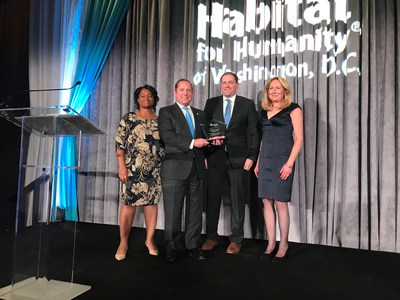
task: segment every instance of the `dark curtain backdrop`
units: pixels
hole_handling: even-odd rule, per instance
[[[255,18],[255,26],[259,25],[260,10],[250,7],[252,2],[256,8],[269,7],[276,20],[279,13],[268,1],[203,1],[133,1],[126,23],[121,30],[97,87],[86,108],[90,116],[102,106],[105,114],[98,115],[97,122],[109,132],[106,160],[112,161],[113,171],[117,170],[113,141],[118,120],[126,111],[133,110],[133,90],[146,82],[155,86],[160,94],[160,106],[173,103],[173,83],[182,76],[196,83],[193,105],[202,109],[208,97],[219,94],[218,75],[227,69],[237,72],[241,75],[239,94],[252,98],[258,107],[266,79],[277,74],[286,76],[292,87],[295,101],[303,108],[305,132],[304,147],[298,159],[292,201],[290,205],[291,220],[290,241],[399,252],[399,207],[397,203],[399,188],[399,159],[398,155],[399,133],[398,107],[399,65],[398,57],[399,35],[398,21],[399,7],[396,1],[338,1],[344,4],[341,11],[335,10],[334,1],[329,1],[330,7],[322,7],[320,3],[298,6],[296,18],[304,20],[299,27],[284,16],[279,30],[273,29],[271,24],[258,32],[254,30],[239,32],[240,18],[245,22]],[[116,224],[118,212],[117,196],[115,189],[118,184],[117,178],[100,180],[96,193],[103,194],[107,197],[96,197],[97,204],[83,199],[82,214],[86,220]],[[259,202],[254,196],[249,196],[246,214],[246,237],[265,238]],[[225,200],[221,214],[220,234],[229,234],[229,210]],[[208,59],[198,54],[206,48],[222,49],[222,57],[213,59],[210,51]],[[286,53],[279,52],[279,44],[267,45],[261,42],[285,40]],[[247,55],[243,55],[245,41],[254,41],[262,50],[247,45]],[[198,37],[199,26],[204,26],[204,17],[207,21],[204,36]],[[212,29],[222,25],[223,33],[220,37]],[[299,40],[311,36],[315,38],[301,46]],[[143,226],[143,215],[134,220],[137,226]],[[163,228],[162,202],[158,227]],[[104,160],[104,153],[100,151],[96,160]],[[288,66],[284,73],[279,73],[283,66]],[[238,43],[242,48],[238,59]],[[207,12],[199,12],[200,7]]]
[[[18,1],[0,1],[0,103],[9,102],[18,107],[25,107],[29,106],[29,96],[25,93],[20,93],[13,96],[15,91],[28,89],[28,51],[29,29],[29,0],[20,0]],[[20,131],[18,127],[2,118],[0,118],[0,222],[0,228],[10,229],[14,227],[17,193],[19,152],[20,140]],[[18,14],[14,13],[18,10]]]
[[[79,214],[82,221],[111,224],[118,224],[119,196],[114,142],[115,132],[120,117],[133,109],[133,92],[137,86],[147,83],[156,87],[160,96],[159,107],[173,103],[173,83],[182,76],[196,83],[193,105],[202,109],[207,98],[219,94],[218,75],[229,69],[241,75],[239,94],[252,98],[258,107],[266,79],[276,74],[286,76],[292,88],[295,101],[303,108],[305,132],[304,146],[297,162],[292,201],[290,205],[291,225],[289,240],[298,242],[395,252],[400,252],[399,213],[399,127],[399,6],[396,0],[315,1],[297,6],[281,12],[275,1],[183,1],[136,1],[132,4],[95,89],[84,109],[84,114],[109,133],[106,137],[95,141],[88,139],[83,143],[84,152],[80,180]],[[254,187],[249,177],[249,193],[246,214],[246,237],[265,238],[259,200],[254,197]],[[229,210],[225,199],[221,213],[220,234],[229,234]],[[163,207],[161,202],[157,228],[163,228]],[[271,16],[269,25],[261,24],[260,15]],[[140,212],[135,220],[135,226],[143,226],[143,216]]]

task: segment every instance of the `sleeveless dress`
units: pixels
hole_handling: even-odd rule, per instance
[[[159,136],[158,125],[158,120],[143,119],[133,112],[129,112],[121,120],[117,130],[115,148],[124,150],[125,156],[125,161],[128,171],[128,177],[127,182],[121,184],[121,203],[133,206],[153,205],[159,202],[161,195],[161,185],[160,168],[161,162],[164,156],[164,148]]]
[[[261,110],[262,138],[262,143],[259,161],[258,188],[258,197],[284,202],[290,202],[292,189],[293,178],[295,166],[293,166],[291,175],[284,182],[280,178],[280,171],[282,167],[287,161],[293,145],[293,129],[290,114],[293,110],[300,107],[295,103],[291,103],[290,106],[282,110],[272,117],[268,119],[266,110]]]

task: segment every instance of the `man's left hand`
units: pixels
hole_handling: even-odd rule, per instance
[[[252,161],[254,160],[252,160],[248,158],[249,159],[246,159],[244,166],[244,170],[249,171],[251,168],[254,162]]]

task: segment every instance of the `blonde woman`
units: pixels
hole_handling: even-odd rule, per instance
[[[301,149],[303,141],[303,122],[302,111],[298,104],[292,102],[292,95],[287,81],[281,77],[274,77],[269,80],[265,86],[264,97],[262,101],[261,121],[262,127],[262,139],[259,155],[255,169],[255,173],[258,178],[258,196],[262,198],[268,243],[267,247],[261,257],[266,258],[272,257],[272,262],[285,262],[287,257],[288,249],[288,240],[290,220],[288,205],[291,199],[292,185],[296,159]],[[278,222],[280,233],[280,239],[279,246],[276,250],[276,217],[278,218]]]

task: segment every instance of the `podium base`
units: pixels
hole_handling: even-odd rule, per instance
[[[9,300],[29,300],[33,299],[48,300],[65,300],[72,299],[91,289],[91,286],[54,280],[48,280],[45,278],[39,278],[31,277],[15,284],[1,288],[0,291],[0,299]]]

